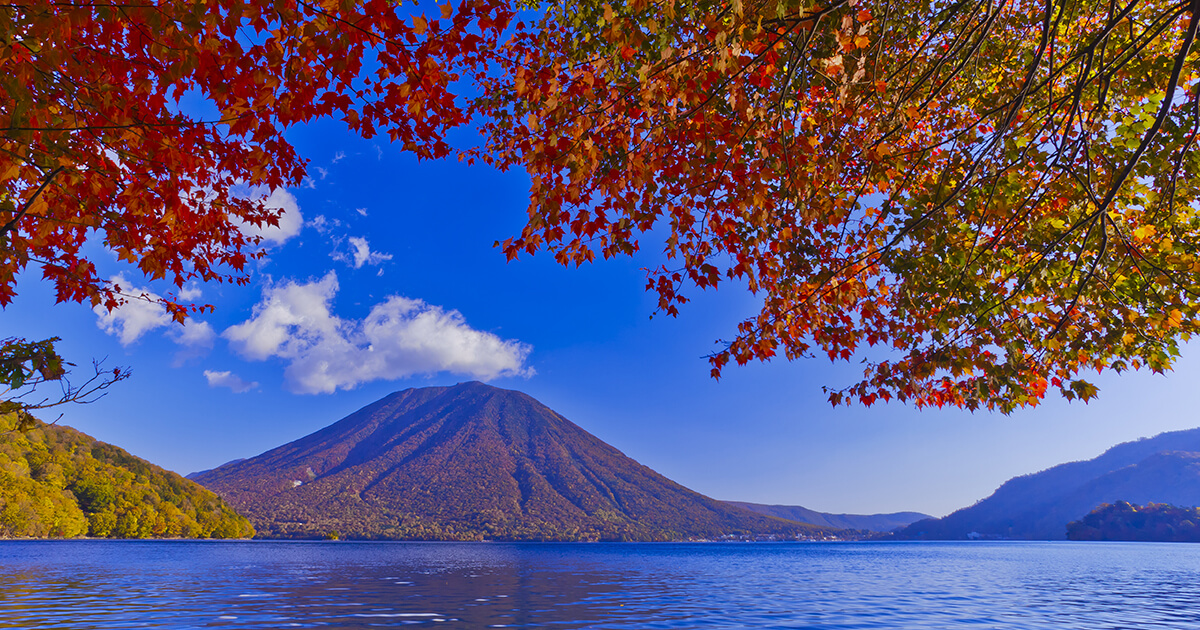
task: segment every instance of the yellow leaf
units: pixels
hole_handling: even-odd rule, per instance
[[[30,216],[39,216],[44,215],[47,207],[47,203],[44,195],[39,194],[30,205],[27,214]]]
[[[826,72],[832,76],[836,76],[842,73],[844,69],[843,64],[843,58],[840,54],[831,58],[826,61]]]
[[[1167,324],[1170,328],[1176,328],[1180,326],[1182,321],[1182,312],[1178,309],[1173,309],[1168,313]]]
[[[1132,234],[1136,239],[1143,240],[1147,239],[1155,235],[1157,229],[1152,225],[1147,225],[1135,229]]]

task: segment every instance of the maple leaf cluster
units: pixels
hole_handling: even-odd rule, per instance
[[[647,271],[647,286],[670,315],[686,302],[685,288],[740,283],[762,298],[761,311],[710,357],[714,377],[729,363],[820,355],[841,361],[866,357],[862,381],[828,393],[833,404],[901,399],[915,404],[1011,410],[1038,403],[1052,386],[1069,398],[1090,399],[1097,391],[1080,372],[1134,368],[1167,369],[1181,342],[1200,327],[1200,193],[1196,144],[1200,115],[1200,56],[1194,47],[1200,1],[1134,0],[1124,5],[1065,0],[1026,2],[715,0],[685,3],[668,0],[588,0],[549,8],[542,23],[513,37],[504,77],[493,80],[482,103],[489,111],[487,158],[502,168],[525,167],[531,178],[529,221],[522,234],[501,244],[510,257],[549,249],[564,265],[635,252],[641,236],[654,229],[665,233],[665,265]]]
[[[500,1],[480,0],[437,6],[430,16],[386,0],[254,3],[235,1],[168,0],[142,4],[71,3],[37,0],[0,6],[0,88],[6,96],[0,121],[0,307],[14,299],[17,274],[33,263],[55,287],[58,299],[116,308],[125,298],[121,288],[101,279],[82,249],[95,236],[120,259],[136,265],[151,279],[166,279],[179,288],[190,279],[245,282],[245,262],[262,253],[242,226],[276,226],[281,211],[238,191],[245,186],[276,188],[300,183],[306,163],[282,135],[287,128],[322,117],[337,117],[365,138],[381,133],[421,157],[442,157],[450,151],[444,134],[467,119],[450,88],[458,73],[491,51],[512,14]],[[215,113],[206,118],[190,113],[183,99],[199,101]],[[165,305],[180,322],[190,306],[169,298]]]
[[[122,290],[100,279],[81,249],[92,236],[152,278],[244,281],[243,265],[259,252],[238,225],[274,225],[278,212],[235,192],[244,183],[277,188],[299,182],[306,163],[281,136],[287,127],[330,115],[367,138],[379,133],[424,159],[448,156],[447,130],[475,120],[484,142],[458,157],[526,171],[531,180],[528,222],[521,234],[500,244],[509,257],[547,250],[564,265],[637,252],[643,234],[661,229],[665,263],[646,272],[664,313],[677,314],[689,288],[741,284],[762,298],[762,305],[710,359],[715,377],[731,362],[823,355],[838,361],[866,357],[862,381],[828,392],[831,403],[890,400],[1008,411],[1041,401],[1049,388],[1086,401],[1097,392],[1080,374],[1105,369],[1168,369],[1182,342],[1200,327],[1200,159],[1200,56],[1195,47],[1200,0],[1133,0],[1123,5],[1083,1],[805,0],[577,0],[533,6],[530,23],[515,22],[517,7],[491,0],[467,0],[426,13],[387,0],[253,3],[176,0],[137,6],[31,2],[0,7],[0,82],[9,98],[0,115],[0,306],[13,299],[16,274],[37,263],[63,299],[118,306]],[[220,114],[201,120],[179,106],[196,94]],[[452,88],[462,80],[478,95],[463,104]],[[167,307],[181,320],[188,307],[169,298]]]

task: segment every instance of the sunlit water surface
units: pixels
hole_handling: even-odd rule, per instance
[[[444,543],[11,541],[0,543],[0,628],[109,629],[156,628],[368,628],[410,626],[458,628],[717,628],[914,629],[953,628],[1054,629],[1200,628],[1200,545],[1117,543],[806,543],[694,544],[448,544]]]

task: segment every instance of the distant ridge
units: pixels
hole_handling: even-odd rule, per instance
[[[733,501],[726,501],[726,503],[769,516],[806,523],[822,527],[841,529],[864,530],[875,532],[888,532],[920,520],[933,518],[929,515],[917,512],[904,512],[867,515],[823,513],[799,506],[770,505]]]
[[[1066,539],[1067,523],[1084,517],[1100,504],[1126,501],[1137,504],[1164,503],[1180,506],[1200,506],[1200,428],[1166,433],[1117,445],[1091,460],[1062,464],[1037,473],[1014,478],[1006,482],[989,497],[940,519],[923,520],[911,524],[899,533],[899,537],[919,539],[1009,538],[1020,539]]]
[[[186,478],[191,480],[195,480],[199,476],[212,471],[213,469],[204,470],[193,472],[184,476]],[[227,462],[221,466],[225,466],[239,462],[245,461],[245,458],[238,458]]]
[[[473,382],[454,386],[402,390],[388,396],[319,431],[247,460],[231,462],[193,478],[222,495],[253,522],[265,537],[318,537],[336,531],[342,538],[478,540],[670,540],[732,536],[821,537],[833,534],[832,530],[768,517],[700,495],[637,463],[527,395]]]

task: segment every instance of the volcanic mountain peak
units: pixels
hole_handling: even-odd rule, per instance
[[[199,474],[196,479],[225,496],[269,536],[314,536],[333,529],[353,538],[623,539],[651,540],[736,534],[815,535],[815,528],[763,516],[704,497],[637,463],[527,395],[474,382],[454,386],[403,390],[388,396],[315,433],[255,457]]]

